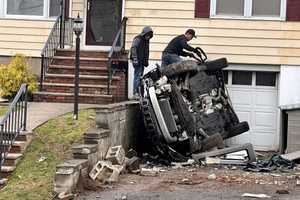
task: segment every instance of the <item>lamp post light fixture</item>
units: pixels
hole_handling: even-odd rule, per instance
[[[75,73],[74,92],[74,119],[77,120],[78,120],[78,101],[79,91],[79,77],[80,59],[80,36],[83,30],[83,22],[82,17],[81,19],[78,12],[78,16],[74,20],[73,30],[76,36],[76,48],[75,67]]]

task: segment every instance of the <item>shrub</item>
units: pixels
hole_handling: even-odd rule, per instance
[[[5,98],[11,99],[15,96],[21,85],[21,84],[26,83],[28,84],[28,89],[29,93],[35,91],[37,87],[37,83],[36,76],[29,71],[30,69],[29,65],[25,56],[17,53],[8,65],[1,65],[0,68],[0,96],[7,97]]]

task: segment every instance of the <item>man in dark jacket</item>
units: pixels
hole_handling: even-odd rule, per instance
[[[188,29],[184,34],[177,36],[171,40],[167,46],[164,50],[162,54],[162,63],[161,67],[163,68],[173,63],[180,62],[181,60],[180,56],[184,56],[184,57],[188,56],[192,57],[194,55],[190,52],[196,52],[195,48],[194,48],[187,44],[187,42],[191,40],[192,38],[196,38],[195,33],[196,32],[192,29]],[[183,51],[184,48],[185,50],[189,51],[189,52]]]
[[[149,57],[149,41],[153,36],[153,31],[151,27],[149,26],[145,26],[140,34],[135,37],[132,44],[130,51],[130,58],[132,62],[134,69],[134,76],[133,89],[134,95],[138,95],[138,90],[140,83],[140,79],[144,72],[144,67],[146,67],[150,64],[148,63]]]

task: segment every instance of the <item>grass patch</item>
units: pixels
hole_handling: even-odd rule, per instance
[[[9,179],[7,186],[0,191],[0,200],[46,200],[52,198],[53,185],[53,181],[56,165],[63,162],[63,161],[71,156],[71,147],[73,143],[81,142],[83,133],[95,124],[95,110],[90,109],[88,110],[81,110],[79,113],[79,121],[73,121],[73,114],[71,113],[55,119],[48,122],[34,131],[34,138],[31,144],[27,150],[25,156],[13,174]],[[47,158],[41,162],[37,161],[42,157]]]
[[[4,115],[6,112],[8,108],[7,106],[0,106],[0,116]]]

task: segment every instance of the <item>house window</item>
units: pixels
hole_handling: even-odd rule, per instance
[[[216,14],[219,15],[226,15],[228,14],[233,15],[237,15],[242,16],[244,12],[244,0],[218,0],[216,6]]]
[[[286,0],[211,0],[211,12],[210,10],[211,17],[232,18],[237,18],[270,19],[280,19],[284,20],[286,12]]]
[[[7,3],[7,14],[10,15],[32,15],[43,16],[44,4],[44,0],[8,0]]]
[[[20,18],[45,18],[58,16],[60,12],[60,0],[4,0],[4,3],[0,5],[2,5],[2,9],[3,17]]]

